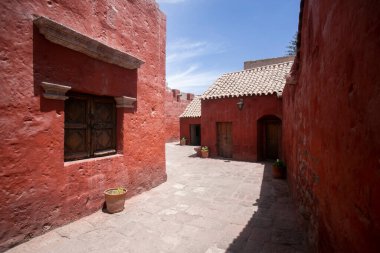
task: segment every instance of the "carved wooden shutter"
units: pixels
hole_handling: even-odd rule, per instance
[[[88,126],[89,114],[89,98],[85,96],[76,95],[71,97],[65,101],[65,118],[64,141],[64,154],[65,160],[73,160],[86,158],[90,156],[90,130]]]
[[[94,157],[112,154],[116,153],[115,130],[116,114],[115,105],[115,101],[111,98],[107,98],[95,97],[92,99],[91,112],[91,130],[92,140],[91,151]]]
[[[65,124],[64,151],[65,161],[74,160],[107,155],[116,153],[116,108],[114,99],[107,97],[100,97],[77,94],[72,94],[65,102]]]

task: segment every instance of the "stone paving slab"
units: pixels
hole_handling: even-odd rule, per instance
[[[290,199],[287,184],[284,180],[271,179],[270,164],[231,161],[220,159],[203,159],[193,156],[194,151],[192,146],[180,146],[175,143],[166,144],[168,181],[158,187],[127,200],[124,211],[112,215],[101,211],[35,238],[8,251],[8,253],[51,252],[68,252],[72,253],[91,252],[137,253],[152,252],[190,252],[211,253],[228,252],[232,253],[243,252],[306,252],[305,236],[298,226],[294,207]]]

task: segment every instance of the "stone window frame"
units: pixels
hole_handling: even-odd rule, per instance
[[[63,102],[70,97],[66,94],[73,88],[67,85],[63,85],[47,82],[43,82],[40,84],[44,91],[43,96],[45,99],[52,100],[58,100]],[[121,109],[121,110],[126,109],[136,109],[136,103],[137,99],[132,97],[124,96],[114,96],[113,98],[115,102],[116,113],[115,120],[116,120],[115,127],[117,127],[118,114],[117,111]],[[100,155],[98,156],[93,156],[80,159],[74,159],[76,160],[68,159],[70,160],[65,159],[65,162],[78,161],[84,161],[92,158],[101,157]],[[117,144],[115,140],[115,148],[116,152],[114,152],[103,157],[109,157],[118,153],[117,148]],[[116,129],[115,135],[117,139],[117,134],[118,130]],[[96,96],[91,94],[83,94],[90,96]],[[110,97],[112,96],[107,96]]]
[[[43,16],[34,15],[33,23],[44,37],[51,42],[70,49],[79,52],[96,59],[128,69],[137,69],[145,62],[131,54],[109,46],[101,42],[89,37],[66,26]],[[45,99],[54,100],[59,100],[64,101],[68,99],[67,92],[71,90],[71,86],[52,83],[44,81],[40,85],[44,91],[42,95]],[[126,109],[136,109],[136,98],[125,96],[113,96],[116,103],[116,108]],[[118,113],[116,113],[117,118]]]

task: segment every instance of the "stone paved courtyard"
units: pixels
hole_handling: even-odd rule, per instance
[[[18,253],[37,252],[41,253],[114,252],[126,253],[163,252],[205,252],[209,253],[224,252],[306,252],[305,238],[297,223],[294,207],[290,199],[286,181],[272,179],[269,164],[230,161],[219,159],[202,159],[194,156],[193,146],[180,146],[175,143],[166,144],[168,181],[156,188],[127,200],[124,212],[111,215],[101,211],[60,228],[56,229],[7,251],[9,253]]]

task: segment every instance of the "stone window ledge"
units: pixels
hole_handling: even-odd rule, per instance
[[[100,157],[84,159],[80,160],[70,161],[64,162],[64,167],[69,167],[75,165],[88,163],[102,161],[100,160],[115,159],[121,158],[124,156],[121,154],[115,154],[113,155]]]
[[[43,97],[47,99],[61,100],[65,100],[69,98],[64,94],[72,88],[69,86],[61,85],[47,82],[43,82],[39,85],[44,89]],[[134,103],[138,100],[135,98],[125,96],[122,96],[118,97],[114,97],[116,104],[116,108],[135,108],[135,107]]]
[[[69,98],[66,95],[65,97],[66,92],[70,90],[71,88],[70,86],[66,86],[52,83],[46,82],[42,82],[41,85],[45,91],[43,95],[46,99],[65,100]]]
[[[120,96],[122,97],[115,97],[116,105],[117,108],[134,108],[134,103],[136,102],[136,98],[129,97],[125,96]]]
[[[129,69],[137,69],[145,62],[132,55],[106,45],[96,40],[82,34],[63,25],[42,16],[38,16],[34,19],[34,23],[38,28],[40,33],[44,35],[47,40],[73,50],[84,54],[99,60],[120,66]]]

